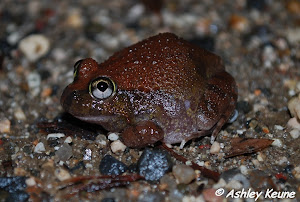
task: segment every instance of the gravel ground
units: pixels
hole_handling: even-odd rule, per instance
[[[300,101],[288,107],[289,100],[300,94],[300,1],[294,0],[281,1],[269,0],[204,1],[190,0],[183,1],[173,0],[166,0],[162,6],[144,1],[95,0],[81,1],[16,1],[2,0],[0,4],[0,122],[0,201],[24,201],[29,200],[60,201],[64,200],[129,201],[220,201],[224,199],[232,202],[233,198],[217,197],[214,192],[222,187],[227,194],[233,189],[238,190],[266,191],[272,188],[279,192],[295,192],[295,197],[289,201],[300,201],[300,123],[296,121],[300,119]],[[202,47],[214,52],[223,58],[227,71],[231,73],[237,82],[239,92],[237,108],[239,112],[237,120],[223,128],[214,144],[210,145],[210,136],[188,142],[181,151],[178,144],[171,148],[191,161],[207,168],[221,173],[221,180],[215,182],[159,150],[125,148],[119,140],[118,134],[111,134],[107,137],[106,132],[96,127],[90,133],[83,129],[84,136],[75,136],[70,132],[55,133],[53,138],[38,129],[37,123],[58,120],[76,121],[64,114],[59,102],[62,91],[73,79],[73,64],[80,59],[91,57],[99,62],[103,61],[116,51],[160,32],[171,32]],[[61,181],[78,176],[98,176],[102,173],[110,174],[122,170],[128,174],[142,168],[145,158],[152,158],[149,152],[158,153],[169,169],[161,170],[163,176],[156,179],[138,180],[120,188],[110,188],[100,191],[79,191],[70,196],[76,185],[64,188]],[[272,145],[260,151],[230,158],[223,158],[230,147],[230,140],[235,137],[274,139]],[[112,155],[105,158],[105,162],[112,159],[120,170],[112,171],[99,165],[105,155]]]

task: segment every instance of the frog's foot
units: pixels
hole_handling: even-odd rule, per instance
[[[122,133],[122,139],[124,144],[129,147],[134,148],[140,148],[151,145],[163,139],[164,135],[163,130],[153,122],[151,121],[141,121],[135,125],[126,127]]]
[[[211,138],[211,144],[213,144],[215,140],[223,125],[227,122],[228,118],[226,116],[222,116],[215,126],[212,133]]]
[[[180,142],[180,149],[184,149],[183,148],[188,141],[192,139],[198,138],[202,136],[206,136],[206,135],[210,134],[210,131],[202,130],[204,131],[200,131],[193,133],[189,134],[189,136],[184,139]]]

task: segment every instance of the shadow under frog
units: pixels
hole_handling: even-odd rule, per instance
[[[101,125],[109,131],[121,132],[123,143],[130,147],[143,147],[159,141],[170,144],[177,143],[184,143],[191,139],[212,133],[212,141],[216,137],[221,128],[233,113],[237,99],[237,86],[232,76],[226,72],[220,57],[212,53],[193,45],[171,33],[163,33],[141,41],[116,53],[101,64],[90,58],[78,61],[74,67],[74,81],[65,88],[61,98],[61,104],[66,111],[81,120]]]

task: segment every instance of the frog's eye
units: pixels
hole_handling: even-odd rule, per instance
[[[78,69],[80,65],[83,60],[83,59],[79,60],[74,64],[73,78],[75,78],[76,77],[78,73]]]
[[[89,91],[92,96],[98,99],[105,99],[111,97],[116,91],[116,86],[114,82],[110,79],[106,77],[99,77],[91,82],[89,87]]]

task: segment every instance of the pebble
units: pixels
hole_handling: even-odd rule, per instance
[[[274,127],[276,130],[280,130],[280,131],[284,130],[284,127],[280,125],[274,125]]]
[[[40,75],[36,72],[31,72],[33,73],[28,74],[27,79],[26,77],[28,86],[30,88],[30,92],[33,97],[37,96],[39,94],[40,90],[41,83],[41,79]]]
[[[203,194],[204,199],[205,201],[218,202],[222,202],[224,198],[222,196],[218,196],[214,193],[218,190],[211,188],[207,189],[204,189],[202,194]]]
[[[254,170],[250,173],[249,178],[250,183],[251,187],[255,188],[257,190],[255,191],[260,191],[272,188],[274,189],[274,183],[272,179],[269,175],[269,174],[261,170],[256,170],[258,169]]]
[[[68,58],[67,52],[63,49],[61,48],[55,48],[51,51],[51,55],[52,54],[54,59],[58,62],[62,62]]]
[[[0,132],[3,133],[10,133],[11,124],[10,120],[9,120],[5,118],[1,120],[0,121]]]
[[[55,173],[55,177],[60,181],[63,181],[71,178],[71,177],[70,173],[66,170],[61,168],[57,168],[59,169],[56,169],[54,175]]]
[[[50,47],[50,43],[49,39],[45,36],[40,34],[32,34],[22,39],[19,44],[19,48],[29,61],[34,62],[36,61],[43,56],[48,52]]]
[[[272,46],[268,45],[264,47],[262,54],[262,60],[263,62],[265,67],[267,68],[271,68],[273,65],[273,64],[278,57],[276,53],[274,48]]]
[[[197,196],[184,196],[182,200],[182,202],[200,202],[204,201],[204,199],[202,195],[198,195],[200,196],[195,197]]]
[[[239,190],[243,188],[244,188],[242,183],[240,181],[236,180],[231,180],[228,184],[227,182],[226,189],[231,190],[232,189]]]
[[[81,10],[79,9],[72,9],[69,14],[66,20],[66,24],[71,27],[74,28],[78,28],[82,27],[82,26],[84,23],[83,16],[82,18]]]
[[[219,144],[216,140],[212,145],[210,149],[210,153],[213,154],[218,154],[220,151],[221,147],[220,146],[220,142]]]
[[[175,179],[169,175],[164,175],[164,176],[160,178],[160,188],[163,188],[163,190],[167,190],[170,191],[176,189],[177,184]]]
[[[292,172],[296,179],[300,180],[300,166],[296,167],[292,170]]]
[[[102,159],[99,166],[100,173],[103,175],[120,175],[125,172],[128,168],[124,163],[116,159],[112,156],[111,155],[107,155],[102,158]]]
[[[23,110],[19,107],[17,107],[14,112],[14,117],[18,120],[22,120],[22,121],[26,120],[26,116]]]
[[[119,133],[111,132],[113,133],[108,133],[108,139],[112,141],[118,140],[119,138]]]
[[[245,165],[241,165],[240,168],[240,172],[244,175],[248,175],[249,170],[248,169]]]
[[[96,143],[102,146],[106,146],[107,144],[107,139],[105,135],[101,134],[97,136],[95,140]]]
[[[138,161],[138,173],[142,176],[144,176],[146,180],[153,181],[159,180],[160,178],[172,168],[172,163],[171,156],[167,152],[157,149],[152,149],[146,148],[142,154]]]
[[[267,5],[266,0],[248,0],[246,1],[247,3],[247,8],[250,9],[256,9],[261,11],[262,9],[263,11],[266,6]]]
[[[249,22],[248,22],[247,18],[244,17],[239,15],[234,14],[230,17],[229,22],[229,24],[230,28],[234,30],[239,32],[243,32],[247,30],[249,26]]]
[[[49,133],[47,136],[47,140],[50,138],[55,138],[59,139],[60,138],[65,137],[65,134],[61,133]]]
[[[111,149],[113,153],[124,152],[127,147],[125,147],[127,146],[123,144],[120,140],[117,140],[113,142],[110,144]]]
[[[289,12],[295,14],[299,14],[300,12],[300,4],[299,0],[288,0],[290,1],[286,1],[286,7]]]
[[[298,43],[300,40],[300,28],[289,28],[291,29],[287,29],[284,33],[285,33],[287,38],[290,43],[291,44]]]
[[[35,178],[33,177],[29,177],[31,178],[27,178],[25,181],[26,185],[29,186],[35,186],[36,184]]]
[[[55,161],[57,162],[62,161],[66,161],[73,155],[72,148],[69,144],[64,143],[55,153]]]
[[[296,129],[294,129],[290,131],[290,134],[293,139],[295,139],[299,138],[300,134],[300,130]]]
[[[252,107],[249,102],[245,101],[241,100],[243,101],[238,101],[237,104],[237,110],[240,112],[244,112],[242,113],[246,114],[251,111]]]
[[[274,140],[272,144],[270,145],[278,147],[282,147],[283,145],[282,141],[279,139],[272,139]]]
[[[73,140],[72,139],[69,135],[64,141],[64,143],[70,144],[70,142],[71,144]]]
[[[292,118],[287,122],[287,126],[293,129],[296,129],[300,130],[300,124],[295,117],[293,118]]]
[[[85,149],[85,153],[83,157],[83,160],[92,160],[92,150],[87,148]]]
[[[26,179],[26,177],[21,177],[17,176],[19,177],[1,177],[0,180],[1,200],[2,201],[24,201],[24,202],[28,200],[29,196],[25,191],[27,186],[25,181]]]
[[[194,169],[189,166],[182,164],[178,165],[173,166],[172,171],[172,172],[176,179],[179,185],[180,184],[188,184],[195,179],[195,173]]]
[[[36,153],[42,153],[46,151],[45,148],[44,144],[41,142],[40,142],[35,146],[34,151]]]
[[[299,121],[300,117],[300,94],[297,95],[299,96],[294,97],[290,100],[289,100],[288,104],[288,108],[292,116],[292,117],[296,117]]]
[[[281,165],[283,165],[287,163],[288,161],[287,157],[283,156],[281,157],[277,160],[276,159],[276,164]]]
[[[166,201],[164,199],[164,195],[162,193],[158,192],[143,192],[145,193],[141,193],[138,198],[138,202],[162,202]]]

